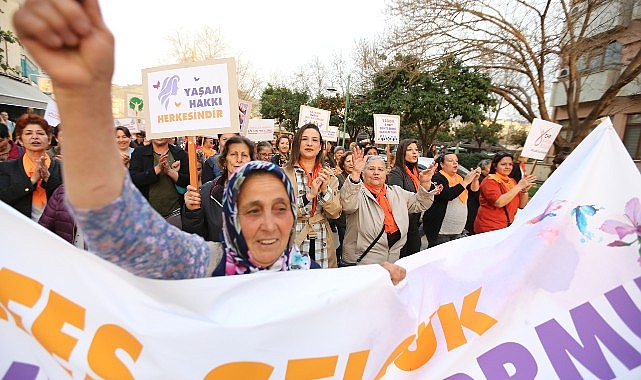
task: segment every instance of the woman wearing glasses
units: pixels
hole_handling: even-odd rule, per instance
[[[362,149],[354,148],[354,168],[341,189],[340,194],[343,210],[347,217],[347,229],[344,240],[343,259],[348,264],[371,264],[387,262],[393,263],[399,259],[401,249],[407,241],[407,233],[410,221],[408,213],[419,213],[426,210],[432,205],[434,198],[442,189],[442,184],[430,191],[432,177],[436,169],[434,162],[428,169],[418,173],[419,185],[416,194],[395,185],[391,186],[386,185],[386,163],[377,155],[364,158]]]
[[[255,159],[254,152],[254,145],[249,139],[239,136],[232,136],[226,142],[221,153],[218,157],[218,164],[222,169],[222,175],[202,185],[199,191],[191,185],[187,186],[187,191],[184,195],[185,205],[182,214],[182,227],[183,231],[200,235],[206,240],[218,242],[222,241],[222,200],[224,187],[229,177],[240,167],[246,163]]]
[[[270,142],[268,141],[262,141],[255,145],[257,146],[256,147],[257,155],[257,159],[261,161],[271,162],[273,154],[272,146]]]
[[[537,178],[533,175],[526,175],[517,183],[514,179],[509,177],[513,167],[513,156],[506,152],[499,152],[493,158],[491,162],[489,174],[485,180],[480,184],[479,207],[474,226],[474,233],[482,233],[507,227],[511,224],[518,209],[525,207],[529,200],[528,191]]]

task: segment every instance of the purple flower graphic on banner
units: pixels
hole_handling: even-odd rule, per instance
[[[636,197],[631,199],[625,204],[624,215],[630,223],[629,224],[616,220],[608,220],[604,222],[600,228],[604,232],[617,235],[619,240],[615,240],[607,245],[611,247],[617,247],[630,246],[636,243],[639,243],[639,254],[641,255],[641,201]],[[634,235],[631,241],[627,242],[622,240],[629,235]],[[638,262],[641,264],[641,256]]]

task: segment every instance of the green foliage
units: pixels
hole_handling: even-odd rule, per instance
[[[459,165],[464,167],[468,169],[475,168],[479,162],[485,159],[491,159],[492,156],[485,153],[459,153],[458,155]]]
[[[401,116],[401,130],[408,134],[415,131],[416,135],[406,136],[416,138],[421,142],[423,152],[427,151],[439,132],[449,128],[449,120],[458,115],[463,122],[480,123],[485,117],[485,112],[496,104],[490,95],[491,80],[488,76],[475,70],[464,67],[462,63],[453,57],[448,57],[433,71],[427,71],[419,57],[398,55],[385,68],[374,76],[372,89],[365,94],[365,101],[354,111],[356,120],[369,126],[373,125],[372,113],[396,114]],[[439,137],[447,138],[447,132]]]
[[[528,135],[528,132],[524,130],[516,130],[511,132],[510,132],[506,138],[507,143],[511,145],[524,146]]]
[[[457,139],[469,141],[475,141],[480,149],[484,142],[490,143],[494,143],[498,142],[499,134],[502,129],[502,125],[495,123],[488,124],[480,123],[467,123],[457,129],[454,133]]]
[[[444,128],[439,128],[434,139],[440,142],[449,142],[453,141],[455,137],[454,136],[451,131],[449,127],[442,127]]]
[[[5,72],[10,71],[16,74],[19,74],[15,68],[9,66],[8,61],[5,56],[6,51],[2,48],[0,48],[0,68]],[[18,41],[14,34],[10,31],[0,28],[0,42],[4,42],[12,44]],[[0,46],[4,46],[4,44],[0,44]]]
[[[285,87],[275,87],[269,84],[263,92],[260,99],[261,106],[260,111],[264,118],[274,119],[283,127],[294,133],[298,123],[299,112],[301,105],[306,105],[309,100],[309,95],[305,92],[293,91]]]
[[[309,106],[329,111],[331,112],[330,119],[330,125],[334,126],[338,126],[340,130],[342,130],[343,122],[343,117],[345,105],[344,97],[337,95],[333,97],[327,97],[320,95],[310,101]]]

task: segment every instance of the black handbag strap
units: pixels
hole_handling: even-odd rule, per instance
[[[507,221],[507,225],[508,227],[511,225],[511,221],[506,206],[504,206],[502,207],[505,213]],[[499,186],[500,188],[501,194],[504,194],[505,193],[503,185],[500,183],[499,182]]]
[[[360,263],[361,261],[368,253],[378,241],[384,232],[385,230],[385,226],[383,226],[383,227],[379,234],[378,235],[366,249],[360,256],[356,261],[356,263]]]

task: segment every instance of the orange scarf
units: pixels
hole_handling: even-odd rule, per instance
[[[449,187],[453,187],[457,185],[458,184],[462,183],[463,179],[461,176],[455,173],[454,175],[450,175],[443,170],[438,171],[448,180],[448,183]],[[468,193],[466,189],[464,189],[464,190],[458,197],[463,204],[467,204]]]
[[[200,149],[203,154],[204,154],[205,158],[208,158],[216,154],[215,149],[212,147],[206,147],[202,146]]]
[[[407,165],[406,167],[405,165],[405,171],[408,175],[414,184],[417,193],[419,190],[420,182],[418,176],[418,171],[417,166],[414,166],[413,170],[410,170]]]
[[[497,182],[502,185],[507,193],[509,191],[516,186],[516,182],[511,178],[507,176],[496,173],[492,174],[489,174],[487,177]]]
[[[312,183],[318,176],[322,168],[322,165],[318,164],[313,170],[311,173],[306,169],[300,161],[298,163],[301,168],[305,171],[307,178],[307,185],[311,188]],[[312,202],[312,208],[310,213],[310,217],[314,215],[317,207],[317,197],[315,197]]]
[[[36,184],[35,189],[32,194],[32,203],[39,208],[44,208],[47,202],[47,197],[46,190],[40,186],[42,180],[39,180]],[[23,164],[26,176],[31,177],[35,172],[36,168],[36,164],[31,160],[27,154],[23,154]],[[49,168],[51,163],[50,157],[46,154],[44,154],[46,166]]]
[[[390,204],[386,196],[386,187],[385,185],[378,191],[364,183],[363,184],[366,188],[375,195],[377,203],[380,205],[384,212],[384,218],[385,232],[389,233],[393,233],[399,230],[399,228],[396,223],[393,216]]]

